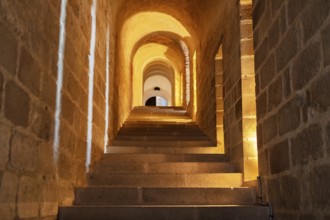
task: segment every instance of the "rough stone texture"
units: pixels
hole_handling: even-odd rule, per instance
[[[286,176],[282,178],[282,191],[283,193],[281,195],[282,206],[287,209],[289,209],[298,210],[300,205],[301,199],[301,186],[300,179],[294,176]],[[290,191],[290,197],[286,197],[284,193],[288,192]]]
[[[326,66],[330,64],[330,25],[327,25],[324,29],[321,34],[322,34],[322,45],[324,60],[324,65]]]
[[[292,140],[292,149],[291,147],[292,155],[292,162],[294,165],[301,164],[306,164],[311,160],[309,159],[316,160],[323,156],[323,149],[322,130],[320,126],[321,125],[314,124],[304,130],[300,133],[294,138]]]
[[[26,176],[22,176],[20,179],[19,185],[18,196],[18,214],[19,218],[30,218],[36,216],[38,216],[39,211],[40,191],[40,185],[38,181],[34,178]]]
[[[39,95],[40,87],[40,68],[36,62],[27,51],[23,48],[21,50],[20,63],[18,72],[18,76],[22,83],[30,89],[35,95]]]
[[[7,83],[6,87],[5,108],[5,117],[12,121],[14,124],[19,125],[25,127],[27,126],[29,121],[30,99],[27,93],[17,86],[14,82],[11,81]]]
[[[2,125],[0,124],[0,162],[0,169],[1,171],[6,169],[7,164],[9,160],[10,142],[11,131],[9,127],[4,125]]]
[[[16,73],[17,50],[17,42],[15,38],[9,29],[7,25],[0,21],[0,34],[1,32],[0,41],[0,49],[1,53],[0,58],[0,65],[2,65],[8,72],[9,73],[13,75]]]
[[[12,138],[11,141],[11,151],[10,156],[11,154],[10,162],[12,166],[21,171],[30,171],[32,172],[36,170],[37,162],[37,143],[29,138],[29,137],[19,133],[15,133]]]
[[[309,80],[319,72],[322,63],[321,56],[321,52],[319,42],[315,42],[308,46],[301,54],[293,65],[292,74],[293,89],[295,90],[299,90],[300,89],[309,82]]]
[[[311,6],[307,7],[303,14],[302,13],[301,19],[303,28],[303,32],[304,40],[305,42],[311,38],[320,28],[322,24],[328,16],[330,11],[330,3],[329,1],[319,0],[314,0],[312,1],[311,2]]]
[[[4,77],[1,71],[0,72],[0,94],[3,94],[4,81]],[[1,109],[3,104],[2,103],[2,99],[3,101],[2,95],[0,95],[0,109]]]
[[[80,156],[75,150],[78,143],[82,143],[81,149],[86,155],[86,139],[88,79],[88,57],[91,32],[91,21],[90,8],[92,1],[68,1],[67,5],[65,45],[67,49],[64,55],[64,80],[61,95],[61,107],[56,105],[58,57],[60,22],[59,23],[61,1],[19,1],[3,0],[0,4],[0,131],[0,171],[2,189],[0,197],[1,201],[12,198],[8,182],[12,182],[12,186],[16,189],[14,198],[0,206],[0,215],[6,219],[56,219],[58,204],[64,201],[72,201],[73,195],[73,186],[84,184],[85,171],[75,173],[76,167],[85,167],[85,158]],[[110,29],[115,30],[115,13],[105,13],[109,3],[102,0],[98,0],[97,9],[97,35],[95,53],[95,83],[94,90],[98,92],[93,104],[98,114],[97,119],[99,124],[93,126],[94,152],[92,158],[97,160],[103,151],[104,125],[104,119],[105,63],[106,30],[109,22],[114,26]],[[71,175],[65,175],[60,181],[54,177],[54,171],[59,169],[53,149],[55,117],[55,111],[61,109],[59,121],[67,133],[62,138],[63,130],[60,134],[58,153],[65,152],[70,163],[65,163],[60,169],[64,174],[68,170]],[[114,67],[115,40],[111,40],[112,50],[110,60],[112,74]],[[56,191],[58,185],[67,190],[61,191]],[[111,31],[111,39],[116,35],[116,31]],[[110,10],[117,11],[117,5]],[[9,179],[9,173],[13,176]],[[4,193],[5,187],[8,193]],[[64,145],[62,139],[66,141]]]
[[[290,165],[289,150],[289,148],[288,141],[284,141],[278,144],[277,144],[270,149],[270,170],[272,174],[276,174],[284,171],[288,169]]]
[[[310,194],[311,202],[314,208],[328,208],[330,204],[329,203],[330,190],[329,187],[324,187],[327,185],[330,180],[329,165],[327,164],[328,165],[323,165],[316,167],[310,172],[309,177],[310,184],[309,189]]]
[[[279,110],[278,117],[278,124],[279,134],[282,135],[297,128],[299,126],[300,122],[300,109],[298,105],[293,101],[295,100],[292,100],[289,102]]]
[[[290,61],[298,51],[300,47],[300,30],[299,26],[293,26],[286,34],[286,36],[282,39],[280,43],[276,49],[276,55],[277,61],[276,66],[278,71],[282,70]]]
[[[330,106],[330,102],[328,98],[327,99],[327,94],[329,94],[330,90],[329,81],[330,83],[330,72],[329,72],[324,75],[321,76],[311,87],[311,99],[313,102],[313,104],[316,104],[320,109],[325,110]]]
[[[16,215],[16,200],[18,188],[18,184],[19,180],[16,174],[15,174],[11,172],[5,172],[2,176],[1,186],[0,190],[0,199],[1,207],[0,205],[1,216],[5,219],[14,219]]]
[[[47,141],[50,139],[52,123],[50,114],[47,106],[43,108],[37,107],[39,106],[34,106],[34,107],[31,111],[31,121],[32,131],[43,140]]]
[[[268,199],[274,206],[276,219],[309,219],[323,219],[329,208],[327,180],[328,176],[325,172],[329,165],[330,145],[329,123],[329,107],[330,103],[327,94],[329,94],[329,75],[327,67],[330,62],[329,55],[329,2],[320,0],[313,1],[309,0],[289,0],[277,1],[270,1],[272,5],[272,20],[265,34],[261,34],[261,22],[254,24],[255,48],[261,48],[265,41],[272,42],[268,45],[275,47],[269,50],[266,54],[256,53],[256,72],[262,77],[263,70],[274,69],[273,64],[269,60],[274,59],[276,72],[269,75],[264,86],[257,90],[258,136],[262,133],[262,142],[258,143],[259,155],[259,169],[269,182],[266,186]],[[265,6],[261,12],[260,7],[254,6],[255,16],[264,17],[270,12]],[[278,136],[273,135],[275,127],[278,126]],[[267,103],[269,112],[265,112],[265,103]],[[259,1],[257,5],[267,4]],[[267,157],[265,152],[269,152],[269,158]],[[277,114],[277,121],[273,118]],[[269,167],[271,172],[266,173]],[[279,143],[274,146],[273,143]]]
[[[283,90],[282,85],[282,81],[280,77],[276,79],[276,81],[269,86],[268,97],[268,111],[270,111],[275,108],[281,103],[282,99],[282,92]]]

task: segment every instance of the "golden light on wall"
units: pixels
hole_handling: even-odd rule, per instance
[[[174,84],[173,86],[175,95],[173,105],[179,104],[181,96],[180,92],[181,90],[181,70],[184,66],[182,55],[175,50],[167,46],[161,44],[155,43],[149,43],[140,47],[136,52],[133,59],[132,69],[133,73],[133,91],[134,91],[132,99],[133,99],[132,104],[134,106],[141,106],[143,102],[143,73],[148,64],[158,61],[163,63],[173,68],[174,70]]]
[[[243,157],[244,181],[255,180],[258,175],[258,156],[256,138],[256,106],[255,83],[254,56],[254,53],[248,48],[253,48],[253,42],[252,19],[249,14],[249,18],[246,14],[245,16],[241,16],[240,26],[241,28],[241,32],[245,31],[243,36],[246,36],[243,38],[241,38],[241,63],[242,97],[242,112],[243,146]],[[245,0],[240,2],[241,6],[251,5],[253,1],[249,0]],[[243,14],[242,7],[240,13]]]

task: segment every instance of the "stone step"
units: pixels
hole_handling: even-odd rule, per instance
[[[161,113],[165,114],[170,113],[183,113],[187,114],[185,108],[181,107],[148,107],[143,106],[139,107],[134,107],[132,111],[131,110],[131,114],[140,113],[140,112],[147,113]]]
[[[144,135],[117,135],[115,139],[117,141],[121,140],[136,141],[208,141],[208,139],[205,135],[201,135],[179,136],[164,136],[166,135],[161,136],[157,136],[146,134]]]
[[[163,123],[152,121],[139,121],[137,122],[125,122],[123,125],[123,127],[137,127],[141,128],[145,127],[152,128],[170,128],[174,129],[179,128],[198,128],[198,126],[193,122],[179,123],[181,122],[161,122]]]
[[[107,153],[111,153],[136,154],[219,154],[220,149],[217,147],[165,147],[153,147],[133,146],[110,146],[108,147],[107,148]]]
[[[158,136],[174,136],[178,137],[183,136],[205,136],[205,134],[199,130],[197,129],[160,129],[141,129],[137,128],[131,129],[124,128],[119,131],[117,135],[131,135],[135,136],[139,135]]]
[[[265,220],[269,218],[269,211],[268,207],[256,206],[193,206],[147,206],[144,205],[140,206],[81,206],[59,207],[59,220],[189,220],[261,220]]]
[[[159,162],[153,163],[145,163],[147,162],[135,163],[112,162],[110,161],[106,162],[102,162],[97,164],[95,167],[93,174],[104,175],[112,173],[170,173],[177,174],[182,173],[180,174],[189,173],[225,173],[236,172],[239,170],[235,166],[229,163],[209,162],[167,162],[163,163]]]
[[[77,188],[75,191],[75,205],[209,205],[213,204],[224,205],[252,205],[256,204],[256,191],[252,188],[184,188],[139,188],[135,187],[129,188],[94,187],[93,187],[89,187],[85,188]]]
[[[129,162],[183,162],[227,162],[227,158],[226,155],[222,154],[105,154],[102,160],[101,159],[101,163],[112,162],[122,162],[120,163]]]
[[[92,186],[98,186],[121,187],[188,187],[209,188],[213,188],[215,187],[219,188],[224,187],[242,187],[242,173],[212,173],[190,174],[138,174],[134,173],[132,174],[113,174],[103,175],[91,174],[89,180],[89,184]]]
[[[131,113],[128,118],[128,119],[135,118],[171,118],[182,118],[191,119],[191,117],[187,114],[184,112],[148,112],[131,112]]]
[[[186,146],[191,147],[199,147],[214,146],[214,142],[207,140],[177,140],[179,141],[173,140],[164,140],[160,141],[152,140],[143,140],[139,141],[135,140],[116,140],[116,139],[112,141],[111,145],[114,146],[134,146],[153,147],[182,147]]]

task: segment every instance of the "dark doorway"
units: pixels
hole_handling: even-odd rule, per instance
[[[150,98],[146,101],[145,105],[148,106],[156,106],[156,96]]]

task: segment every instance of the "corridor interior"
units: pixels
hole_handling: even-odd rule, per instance
[[[25,219],[30,220],[137,219],[250,220],[273,219],[286,220],[329,220],[330,176],[330,100],[330,1],[325,0],[76,0],[0,0],[0,219],[9,220]]]

